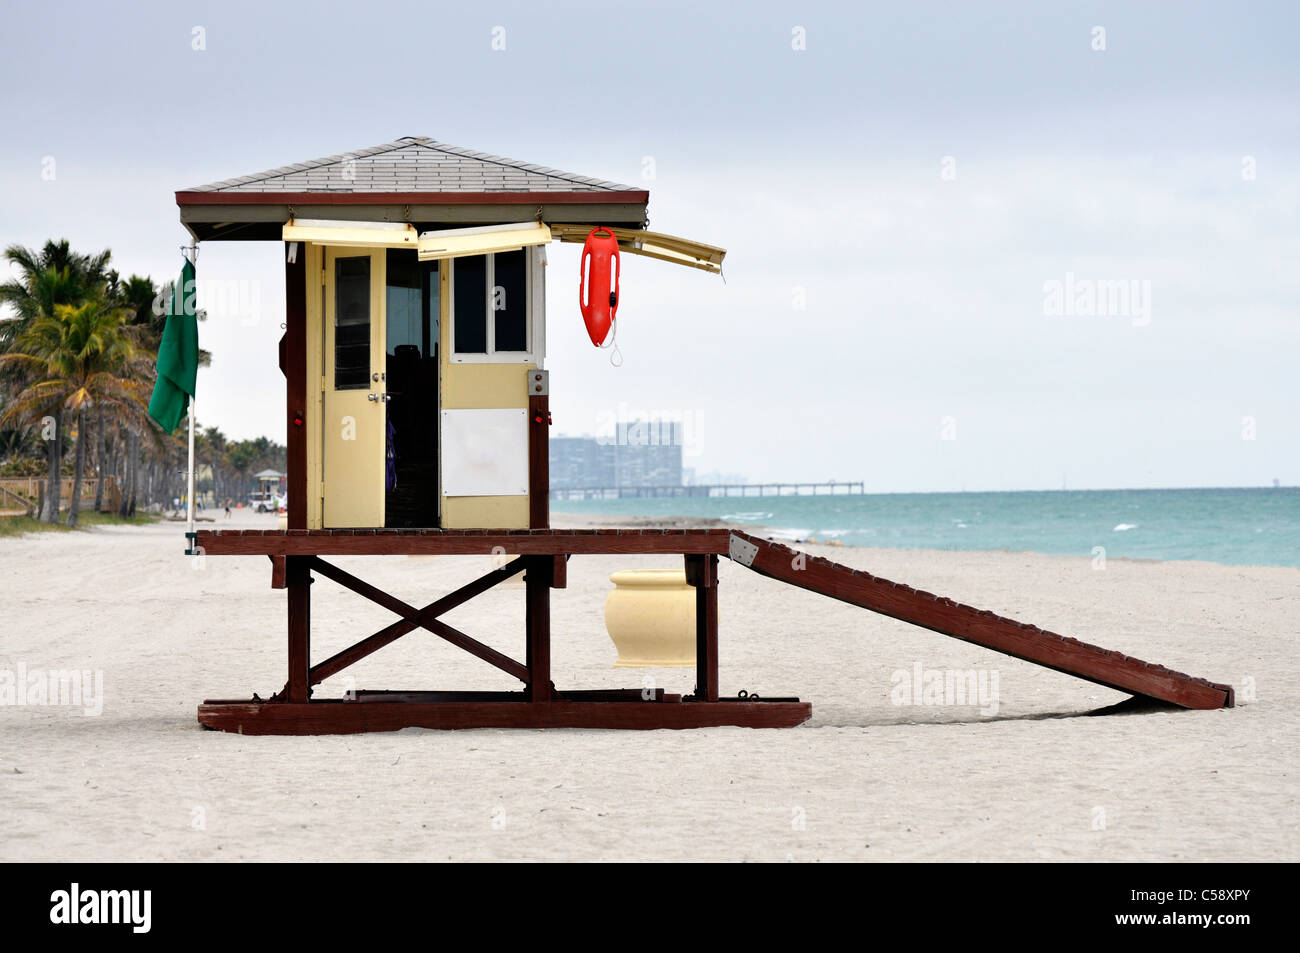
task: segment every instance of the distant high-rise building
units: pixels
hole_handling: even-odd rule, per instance
[[[618,424],[615,441],[616,487],[682,486],[682,424],[672,421],[635,421]]]
[[[613,444],[603,443],[592,437],[552,437],[549,442],[549,458],[550,486],[556,489],[610,487],[615,486],[616,463]]]
[[[683,425],[673,421],[632,421],[618,423],[615,435],[598,437],[554,437],[549,441],[550,485],[555,489],[592,488],[628,488],[658,486],[681,486],[683,482],[682,453]]]

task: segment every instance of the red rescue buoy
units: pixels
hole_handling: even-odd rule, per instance
[[[617,239],[608,229],[599,226],[592,229],[585,241],[580,262],[580,284],[579,297],[580,309],[590,337],[595,346],[601,347],[608,336],[617,313],[620,267],[620,256]]]

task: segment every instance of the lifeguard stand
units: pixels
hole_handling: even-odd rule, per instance
[[[548,378],[546,370],[546,246],[553,240],[582,241],[597,224],[614,233],[623,252],[720,273],[724,249],[646,230],[649,192],[415,137],[177,192],[181,220],[196,241],[282,242],[286,281],[285,333],[280,344],[287,425],[287,529],[268,531],[198,531],[196,544],[207,555],[265,555],[272,560],[272,586],[287,589],[288,679],[269,699],[207,701],[198,710],[204,726],[250,734],[307,734],[421,727],[543,727],[680,728],[724,725],[790,727],[809,718],[811,706],[794,698],[720,697],[718,682],[717,570],[719,555],[778,579],[1116,688],[1198,708],[1231,704],[1231,689],[1162,669],[741,534],[722,530],[551,530],[548,515]],[[647,689],[579,690],[553,686],[550,673],[550,589],[564,587],[567,559],[576,554],[678,554],[696,591],[697,685],[687,697]],[[342,699],[313,699],[313,686],[420,627],[520,680],[515,692],[355,692]],[[515,554],[519,557],[422,607],[412,606],[326,561],[329,555]],[[325,660],[311,662],[311,584],[313,575],[329,579],[394,612],[399,620]],[[526,658],[520,662],[445,623],[441,615],[520,572],[525,574]]]
[[[246,732],[344,731],[418,724],[441,728],[480,724],[593,725],[795,724],[808,716],[810,706],[791,701],[717,703],[716,565],[726,534],[550,531],[548,474],[549,382],[545,369],[547,246],[553,240],[581,242],[596,224],[613,230],[623,251],[718,273],[725,250],[646,230],[648,191],[418,138],[406,139],[177,192],[181,220],[196,241],[276,241],[284,244],[287,304],[280,362],[286,381],[288,514],[286,531],[201,533],[198,543],[206,554],[261,553],[273,559],[273,585],[288,589],[289,677],[284,689],[267,702],[208,702],[199,710],[202,724]],[[549,588],[564,586],[566,558],[583,552],[674,553],[684,556],[699,593],[700,685],[691,699],[641,691],[558,692],[549,677]],[[313,684],[420,626],[521,679],[521,691],[499,695],[424,693],[396,706],[387,694],[361,692],[341,702],[311,699]],[[363,551],[375,554],[444,553],[520,553],[520,557],[423,610],[408,606],[324,561],[327,555]],[[310,581],[313,574],[329,578],[397,612],[402,621],[328,661],[310,663]],[[522,570],[527,590],[527,659],[518,663],[438,620],[438,615]]]
[[[270,468],[267,468],[253,475],[256,486],[255,496],[258,501],[269,501],[279,497],[280,495],[285,474]]]

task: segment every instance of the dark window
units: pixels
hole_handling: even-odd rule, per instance
[[[453,273],[454,287],[454,314],[453,318],[454,350],[460,353],[487,353],[486,256],[467,256],[456,259]]]
[[[422,291],[422,265],[418,260],[416,252],[410,249],[388,249],[386,256],[386,321],[387,353],[392,356],[398,347],[415,347],[419,352],[424,350]]]
[[[370,256],[336,259],[335,290],[335,389],[368,389],[370,381]]]
[[[495,323],[494,351],[499,352],[524,352],[528,350],[527,327],[526,250],[505,252],[494,255],[494,277],[493,300]]]

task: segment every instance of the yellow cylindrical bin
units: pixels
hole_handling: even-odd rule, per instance
[[[684,570],[628,570],[613,573],[610,578],[616,588],[608,594],[605,606],[606,629],[619,652],[615,667],[692,667],[696,664],[695,621],[696,590],[687,584]]]

